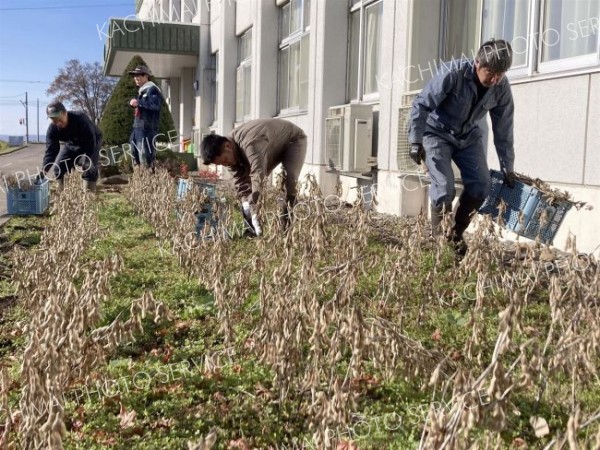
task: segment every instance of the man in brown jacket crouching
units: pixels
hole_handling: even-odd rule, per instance
[[[303,130],[290,122],[282,119],[260,119],[247,122],[236,128],[226,137],[214,134],[206,136],[201,143],[201,153],[204,165],[217,164],[227,166],[233,173],[238,196],[242,203],[242,210],[245,221],[251,232],[257,235],[262,235],[262,228],[258,216],[257,204],[261,194],[263,180],[281,163],[284,170],[286,197],[285,205],[280,212],[281,225],[285,230],[289,225],[292,210],[296,202],[297,190],[297,182],[305,159],[307,140]]]

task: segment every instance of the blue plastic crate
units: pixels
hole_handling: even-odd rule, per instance
[[[197,219],[196,226],[196,235],[199,236],[205,228],[206,226],[210,226],[212,228],[211,232],[205,237],[209,238],[217,232],[218,222],[217,218],[212,209],[212,205],[205,205],[202,211],[195,214]]]
[[[202,211],[195,213],[196,219],[197,219],[195,232],[198,237],[207,224],[212,228],[212,234],[216,233],[218,224],[215,213],[214,215],[212,201],[217,198],[216,185],[211,183],[194,180],[193,184],[200,187],[208,197],[211,203],[207,203],[202,207]],[[190,179],[180,179],[178,184],[177,197],[178,200],[182,200],[193,185]],[[177,218],[181,217],[179,211],[177,211]]]
[[[9,215],[39,215],[44,213],[47,209],[49,205],[49,181],[44,179],[44,182],[38,185],[33,185],[27,190],[19,188],[7,187],[7,207]]]
[[[177,194],[177,199],[179,200],[185,197],[186,193],[191,189],[193,185],[199,186],[211,200],[217,197],[216,185],[212,183],[199,181],[195,180],[192,186],[192,180],[186,179],[179,179]]]
[[[540,191],[536,188],[516,180],[514,189],[504,185],[504,177],[502,173],[494,170],[490,170],[492,185],[488,196],[479,210],[483,214],[490,214],[495,218],[499,215],[500,199],[506,203],[506,209],[503,216],[506,229],[514,232],[524,237],[535,240],[538,236],[541,242],[551,244],[566,214],[572,206],[572,202],[566,201],[558,202],[551,204],[544,199]]]

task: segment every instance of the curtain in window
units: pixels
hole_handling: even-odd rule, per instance
[[[308,104],[308,78],[309,70],[308,72],[309,60],[309,47],[310,39],[308,34],[302,38],[300,45],[301,45],[300,60],[299,88],[299,106],[302,108],[306,108]]]
[[[290,46],[289,69],[290,76],[289,87],[289,106],[295,106],[299,105],[299,86],[300,64],[300,41],[298,41],[291,45]]]
[[[551,61],[566,58],[580,56],[596,52],[599,38],[597,27],[600,10],[600,0],[547,0],[545,4],[543,28],[540,38],[542,50],[542,62]]]
[[[383,1],[366,9],[366,33],[364,69],[364,94],[369,94],[378,92],[378,87],[377,83],[380,70],[381,36],[381,21],[383,9]]]
[[[470,58],[477,52],[478,48],[477,24],[480,22],[477,16],[477,8],[475,4],[472,0],[449,0],[446,4],[447,27],[446,32],[445,46],[441,56],[443,60],[460,59],[463,55]]]
[[[350,46],[348,66],[348,100],[354,100],[358,98],[358,77],[359,69],[360,27],[360,10],[351,13],[350,21]]]
[[[243,67],[238,67],[236,71],[236,121],[239,122],[243,120],[244,113],[243,108],[244,110],[243,89]]]
[[[243,102],[243,115],[244,119],[250,116],[251,112],[251,90],[252,68],[252,64],[246,64],[243,68],[243,74],[244,78],[243,87],[244,91]]]
[[[279,90],[279,94],[280,110],[288,109],[289,105],[288,101],[289,79],[289,47],[280,50],[280,59]]]
[[[290,23],[290,35],[301,30],[302,26],[302,7],[301,0],[291,0]]]
[[[513,50],[513,68],[527,65],[528,37],[529,9],[530,0],[484,0],[483,9],[482,43],[492,38],[499,39],[504,39],[512,43]]]

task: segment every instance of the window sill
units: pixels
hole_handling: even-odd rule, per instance
[[[600,72],[600,65],[594,65],[596,66],[578,69],[567,69],[559,71],[536,73],[532,75],[521,75],[513,77],[509,76],[509,80],[511,85],[523,84],[533,82],[540,81],[563,78],[584,75]]]
[[[308,109],[291,109],[289,110],[284,110],[282,111],[277,115],[273,117],[277,118],[291,117],[298,116],[307,115],[308,113]]]
[[[334,174],[351,178],[361,179],[363,180],[374,181],[373,172],[366,176],[367,172],[362,173],[358,172],[340,171],[332,169],[329,169],[325,171],[327,173]]]

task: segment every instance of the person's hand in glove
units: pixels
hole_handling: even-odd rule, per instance
[[[425,160],[425,150],[422,144],[420,143],[413,143],[410,148],[409,153],[410,158],[418,165]]]
[[[511,189],[515,187],[516,181],[516,176],[514,172],[510,171],[511,172],[505,171],[504,172],[504,184]]]
[[[249,232],[254,235],[258,236],[262,234],[262,229],[259,222],[257,214],[252,211],[252,207],[248,201],[244,201],[242,204],[242,212],[245,224]]]
[[[40,171],[36,176],[34,182],[34,184],[38,185],[43,183],[45,179],[45,175],[44,171]]]
[[[89,156],[85,155],[81,155],[76,158],[75,163],[76,165],[80,167],[82,172],[89,170],[92,164],[91,158]]]
[[[257,214],[253,214],[252,217],[252,225],[257,236],[261,236],[262,234],[262,230],[260,222]]]

